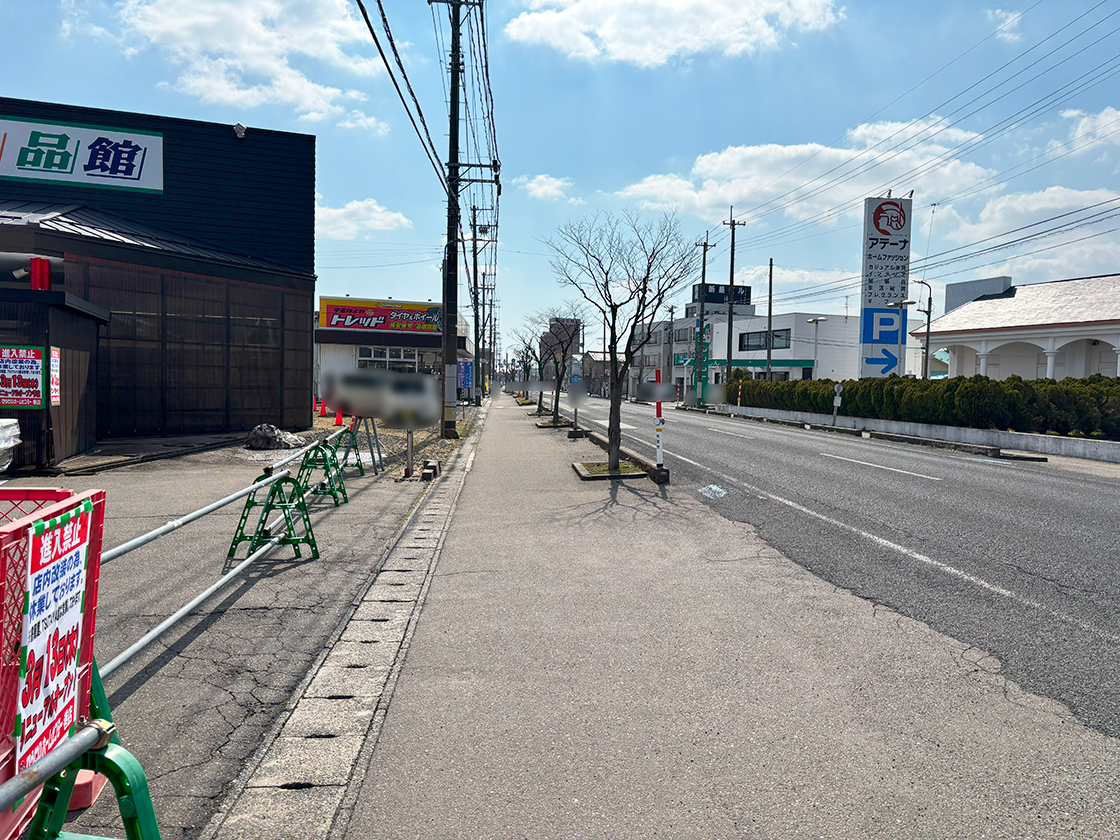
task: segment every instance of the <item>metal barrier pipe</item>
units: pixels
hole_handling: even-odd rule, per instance
[[[92,725],[80,729],[77,733],[15,776],[0,785],[0,812],[5,811],[31,793],[83,754],[98,747],[103,735],[102,731]]]
[[[113,548],[103,553],[101,559],[102,563],[108,562],[157,539],[179,528],[237,500],[290,475],[290,471],[285,470],[256,483],[224,498],[168,523],[148,533]]]
[[[163,633],[183,619],[186,615],[216,592],[252,563],[259,559],[281,542],[283,536],[276,536],[212,585],[158,625],[107,664],[99,669],[101,677],[106,678],[118,668],[126,663]]]
[[[308,452],[329,442],[347,430],[347,428],[343,427],[329,436],[324,440],[313,443],[301,449],[297,450],[285,457],[265,467],[264,470],[266,474],[271,474],[274,469],[302,457]]]

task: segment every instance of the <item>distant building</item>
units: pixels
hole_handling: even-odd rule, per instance
[[[312,355],[311,314],[314,308],[315,140],[314,136],[132,113],[0,98],[0,349],[24,347],[49,359],[56,388],[40,405],[30,406],[0,395],[0,417],[19,418],[23,442],[15,452],[15,465],[49,466],[90,448],[98,438],[236,431],[267,423],[305,429],[311,422]]]
[[[930,324],[931,346],[949,350],[948,376],[983,374],[997,380],[1017,374],[1025,379],[1083,377],[1095,374],[1117,377],[1117,358],[1120,353],[1120,274],[1005,287],[1001,290],[960,304]],[[952,285],[946,289],[946,310],[952,295],[959,291]],[[910,331],[912,336],[924,340],[924,327]]]

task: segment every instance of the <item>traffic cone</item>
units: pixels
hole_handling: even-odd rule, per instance
[[[318,401],[314,394],[312,400],[312,405],[313,415],[318,408]]]
[[[319,416],[324,417],[328,416],[327,413],[327,407],[324,400],[320,400],[320,407]]]
[[[334,424],[336,426],[344,426],[343,417],[341,410],[336,411],[336,416]]]

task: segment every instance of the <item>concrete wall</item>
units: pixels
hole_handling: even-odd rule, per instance
[[[846,428],[906,435],[928,439],[983,445],[1042,454],[1120,463],[1120,443],[1086,438],[1076,438],[905,422],[853,417],[837,416],[836,426]],[[731,414],[784,420],[821,425],[832,425],[831,415],[806,412],[795,412],[749,407],[721,406],[720,410],[730,409]]]

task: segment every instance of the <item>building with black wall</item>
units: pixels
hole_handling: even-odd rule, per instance
[[[86,449],[93,437],[234,431],[266,422],[303,429],[311,422],[314,235],[314,136],[0,98],[0,347],[43,343],[62,348],[62,405],[43,405],[34,424],[29,409],[0,407],[0,417],[20,417],[26,443],[17,450],[17,463],[49,465]],[[28,268],[49,264],[48,290],[29,286]],[[88,347],[65,332],[80,314]],[[90,371],[80,388],[78,379],[73,354],[80,354]],[[58,309],[28,320],[28,305]],[[31,331],[30,322],[53,325],[51,334]]]

